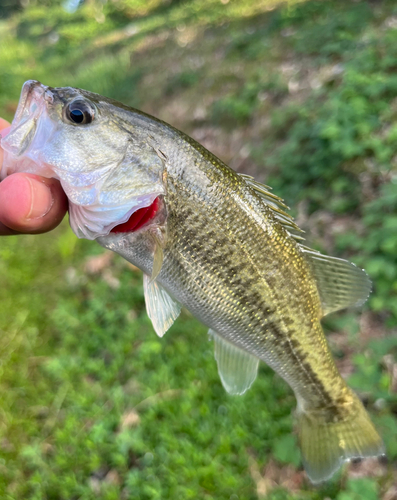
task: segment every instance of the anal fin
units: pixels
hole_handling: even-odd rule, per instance
[[[144,293],[147,313],[152,322],[154,329],[159,337],[162,337],[171,326],[180,313],[181,309],[180,304],[173,299],[156,281],[152,281],[150,277],[145,274],[143,283],[144,287]]]
[[[215,345],[215,357],[218,367],[218,372],[225,390],[230,394],[235,395],[242,395],[249,389],[256,378],[258,369],[259,359],[229,342],[212,330],[209,330],[209,335],[213,337]]]

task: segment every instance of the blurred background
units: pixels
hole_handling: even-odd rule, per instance
[[[238,171],[245,172],[272,186],[275,193],[283,197],[307,235],[307,242],[319,250],[348,259],[365,268],[373,280],[373,293],[363,310],[334,314],[323,322],[339,369],[363,400],[386,443],[389,464],[375,460],[350,464],[328,484],[314,489],[304,475],[293,429],[294,396],[288,386],[264,364],[252,389],[242,397],[229,397],[221,386],[206,329],[185,311],[162,340],[158,339],[145,312],[141,272],[91,242],[77,239],[65,223],[48,235],[0,238],[0,499],[90,500],[148,499],[285,500],[289,499],[390,500],[397,499],[397,330],[397,6],[395,1],[165,0],[2,0],[0,6],[0,116],[12,119],[24,80],[37,79],[48,85],[80,87],[109,96],[154,115],[185,131]]]

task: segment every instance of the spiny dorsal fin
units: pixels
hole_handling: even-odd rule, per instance
[[[323,309],[323,314],[326,315],[335,311],[350,307],[357,307],[362,305],[367,299],[371,291],[371,282],[366,272],[350,262],[342,259],[323,255],[307,247],[300,245],[313,270],[315,277]]]
[[[242,395],[249,389],[256,378],[259,361],[259,359],[229,342],[212,330],[209,330],[209,336],[213,337],[215,345],[215,357],[218,367],[218,372],[225,390],[230,394],[235,395]]]
[[[150,277],[144,274],[144,293],[147,313],[152,322],[154,329],[159,337],[162,337],[171,326],[180,313],[181,309],[180,304],[173,299],[171,297],[156,281],[152,281]]]
[[[282,199],[272,193],[270,187],[258,182],[251,176],[244,174],[238,174],[261,198],[264,203],[271,208],[274,216],[284,227],[291,235],[295,240],[300,241],[304,240],[302,234],[305,232],[297,226],[292,217],[286,210],[289,210],[289,208]]]

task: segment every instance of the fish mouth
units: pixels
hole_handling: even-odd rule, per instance
[[[42,97],[46,89],[46,87],[39,82],[34,80],[30,80],[25,82],[22,88],[21,93],[20,100],[15,115],[14,122],[19,123],[26,113],[27,115],[26,111],[32,111],[29,109],[33,99],[37,105],[37,100],[41,100]]]
[[[125,222],[117,225],[111,229],[110,233],[124,233],[135,232],[140,229],[146,226],[154,220],[157,216],[163,212],[163,220],[159,221],[162,225],[165,221],[165,211],[164,198],[161,194],[160,196],[156,197],[152,203],[145,207],[140,208],[135,211],[130,215],[129,219]]]
[[[47,102],[52,103],[54,99],[54,95],[49,87],[42,84],[40,81],[30,80],[25,82],[22,88],[21,93],[20,100],[14,117],[13,124],[18,124],[27,117],[36,114],[37,107],[43,104],[43,99]]]
[[[11,126],[3,130],[0,136],[0,145],[4,151],[4,158],[2,168],[0,165],[0,180],[17,171],[24,171],[30,173],[36,173],[36,169],[40,167],[37,161],[37,154],[31,154],[31,150],[34,145],[34,141],[40,128],[39,123],[39,119],[43,114],[47,114],[47,108],[54,100],[54,95],[51,88],[46,86],[35,80],[30,80],[24,83],[21,92],[20,100]],[[41,141],[47,141],[46,135],[41,132]]]
[[[11,128],[2,134],[1,146],[10,153],[18,157],[22,155],[27,149],[31,143],[36,132],[38,119],[45,107],[45,103],[53,103],[54,96],[50,88],[33,79],[25,82],[22,88],[20,100],[12,124]]]

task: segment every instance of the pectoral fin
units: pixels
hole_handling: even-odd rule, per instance
[[[218,372],[225,390],[230,394],[235,395],[242,395],[250,388],[257,375],[259,359],[229,342],[212,330],[209,330],[209,335],[213,337],[215,345],[215,357],[218,367]]]
[[[152,239],[154,244],[153,263],[152,274],[150,280],[152,282],[154,282],[161,270],[163,262],[164,256],[163,249],[165,246],[166,240],[166,236],[159,227],[156,230],[150,233]]]
[[[161,270],[162,265],[164,256],[163,255],[163,251],[162,247],[158,244],[156,244],[154,252],[153,263],[152,274],[150,279],[152,283],[153,282],[154,282]]]
[[[301,247],[313,270],[322,304],[324,316],[325,315],[335,311],[349,307],[361,306],[367,299],[371,291],[371,282],[368,276],[364,271],[348,261],[333,257],[325,256],[306,247]]]
[[[180,313],[181,309],[180,304],[170,297],[170,296],[156,281],[152,281],[150,277],[144,274],[144,293],[147,313],[152,322],[154,329],[159,337],[162,337],[171,326]]]

